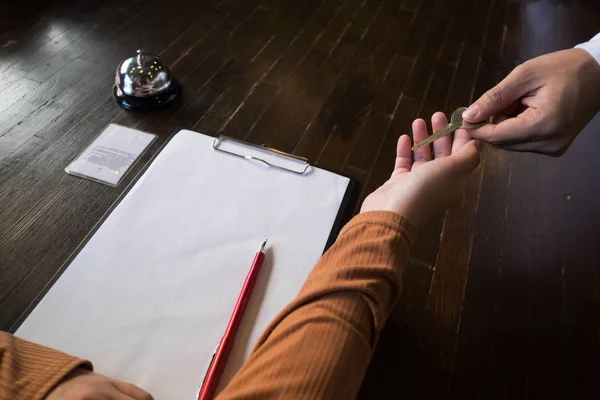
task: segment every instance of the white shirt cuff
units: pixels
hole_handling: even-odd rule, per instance
[[[595,36],[589,41],[576,46],[574,47],[582,49],[586,50],[600,65],[600,33]]]

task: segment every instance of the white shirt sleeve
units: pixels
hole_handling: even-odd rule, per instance
[[[590,41],[574,46],[578,48],[586,50],[600,65],[600,33],[597,34],[597,35],[593,37]]]

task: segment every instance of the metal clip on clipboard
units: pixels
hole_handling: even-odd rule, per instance
[[[212,148],[215,150],[248,160],[260,162],[270,167],[290,172],[301,175],[305,174],[310,166],[307,158],[302,157],[291,154],[272,148],[262,145],[261,146],[250,143],[223,135],[215,137],[212,144]],[[279,165],[256,156],[237,153],[232,151],[221,148],[219,147],[225,142],[231,142],[243,146],[274,154],[274,155],[289,159],[296,162],[301,163],[301,169],[296,170]]]

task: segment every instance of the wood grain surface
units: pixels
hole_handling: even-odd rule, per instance
[[[354,177],[358,185],[349,219],[364,197],[386,180],[393,166],[396,138],[410,130],[411,120],[466,105],[506,75],[515,66],[538,55],[576,45],[600,31],[600,3],[592,1],[466,0],[168,0],[55,0],[10,0],[0,3],[0,307],[0,329],[9,330],[104,213],[168,137],[183,127],[211,134],[222,133],[308,157],[316,165]],[[599,322],[600,318],[600,191],[599,178],[600,119],[593,120],[562,159],[485,149],[480,167],[472,174],[462,201],[422,231],[405,275],[403,294],[383,333],[361,391],[360,398],[428,398],[527,399],[579,398],[598,391],[600,368]],[[118,189],[65,175],[64,167],[110,122],[156,133],[159,138]],[[139,48],[161,56],[183,85],[183,97],[170,107],[150,112],[124,111],[110,97],[115,67]]]

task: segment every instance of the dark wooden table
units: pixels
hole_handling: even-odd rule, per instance
[[[221,133],[301,154],[320,166],[353,176],[360,183],[356,203],[385,180],[392,167],[395,141],[418,115],[427,118],[436,110],[452,111],[485,91],[519,63],[543,53],[573,46],[600,31],[600,3],[591,1],[463,0],[274,0],[12,1],[0,3],[0,300],[0,329],[8,330],[126,186],[170,134],[184,127],[212,134]],[[577,398],[598,392],[600,367],[599,323],[600,257],[600,120],[595,120],[564,157],[557,159],[485,149],[481,167],[472,175],[463,201],[423,232],[407,269],[403,294],[383,334],[361,392],[362,398]],[[63,168],[111,121],[159,134],[159,139],[118,189],[67,176]],[[141,47],[164,58],[185,87],[182,101],[166,109],[147,113],[123,111],[110,96],[116,65]]]

